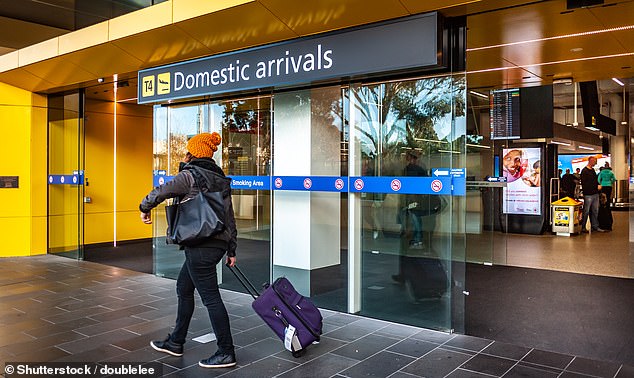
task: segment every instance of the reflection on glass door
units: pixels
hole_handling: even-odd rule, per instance
[[[196,104],[195,105],[175,106],[166,107],[156,106],[154,110],[154,162],[155,178],[160,171],[161,176],[171,177],[178,173],[180,163],[185,158],[187,141],[191,137],[201,132],[209,132],[208,105]],[[154,209],[152,214],[153,224],[153,239],[154,271],[156,275],[172,278],[176,278],[184,261],[184,254],[180,252],[178,246],[166,244],[165,235],[167,227],[165,216],[165,202]]]
[[[154,111],[154,167],[157,184],[159,178],[168,179],[178,173],[179,165],[186,155],[186,143],[192,136],[202,132],[219,132],[223,138],[219,151],[214,155],[214,159],[228,177],[243,176],[268,176],[270,167],[271,125],[271,97],[264,96],[256,98],[235,100],[211,103],[199,103],[192,105],[166,106],[155,106]],[[237,256],[241,267],[253,282],[260,283],[270,281],[270,194],[268,190],[256,190],[232,190],[232,197],[238,232]],[[175,245],[167,245],[165,241],[165,202],[154,210],[153,248],[154,252],[155,274],[176,279],[185,257]],[[244,290],[231,274],[222,275],[222,288],[240,291]]]
[[[215,130],[222,134],[222,155],[217,161],[228,177],[255,176],[268,182],[271,162],[271,96],[264,96],[252,98],[212,103],[209,108]],[[252,282],[257,285],[270,281],[270,267],[271,199],[269,190],[260,190],[253,187],[249,189],[232,189],[232,197],[238,235],[237,258],[242,269]],[[245,291],[232,274],[224,274],[221,287],[236,291]]]
[[[395,190],[388,193],[360,193],[355,195],[359,203],[360,283],[360,314],[393,321],[447,331],[460,327],[461,319],[452,319],[452,301],[461,302],[461,295],[452,297],[452,281],[463,281],[464,241],[464,200],[453,196],[422,193],[400,194]],[[351,145],[351,173],[362,176],[418,178],[421,184],[437,169],[464,168],[465,77],[447,77],[388,83],[350,88]]]
[[[48,99],[48,172],[49,176],[48,195],[48,252],[57,254],[72,258],[79,259],[83,258],[82,250],[83,244],[83,186],[80,179],[83,168],[84,141],[83,130],[83,92],[74,92],[60,95],[50,95]]]

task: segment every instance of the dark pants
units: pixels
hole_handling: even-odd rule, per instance
[[[608,203],[610,203],[612,202],[611,198],[612,194],[612,186],[602,186],[601,191],[602,193],[606,194],[606,196]]]
[[[212,327],[217,339],[218,348],[221,353],[234,354],[234,349],[229,322],[229,318],[218,289],[216,266],[225,254],[224,250],[217,248],[190,248],[186,247],[184,252],[186,258],[177,280],[178,310],[176,324],[171,339],[177,343],[185,343],[188,330],[195,306],[194,295],[194,289],[196,289],[208,311]]]

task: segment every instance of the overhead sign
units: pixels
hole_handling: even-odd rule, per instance
[[[257,88],[302,84],[328,79],[385,72],[438,67],[441,59],[437,13],[430,13],[375,25],[300,39],[224,54],[138,71],[138,103],[161,102],[174,99],[239,91]]]

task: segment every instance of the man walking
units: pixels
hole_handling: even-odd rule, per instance
[[[599,192],[601,187],[598,183],[597,175],[593,167],[597,164],[597,160],[595,156],[589,157],[587,166],[581,171],[581,184],[584,198],[582,223],[582,232],[587,232],[586,225],[588,219],[588,215],[590,216],[591,230],[598,232],[605,232],[605,230],[599,228],[598,218],[599,204]]]

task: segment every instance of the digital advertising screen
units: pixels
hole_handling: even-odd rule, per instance
[[[511,148],[502,150],[502,173],[507,181],[507,185],[503,191],[503,213],[508,214],[541,215],[541,193],[542,187],[541,160],[541,148],[532,148]]]
[[[599,172],[599,169],[604,166],[606,162],[611,165],[610,157],[606,155],[600,154],[559,154],[558,157],[558,168],[562,170],[562,174],[565,174],[566,169],[570,169],[570,173],[574,174],[577,168],[580,170],[584,168],[587,164],[589,157],[593,156],[597,158],[597,163],[594,168],[596,172]]]

